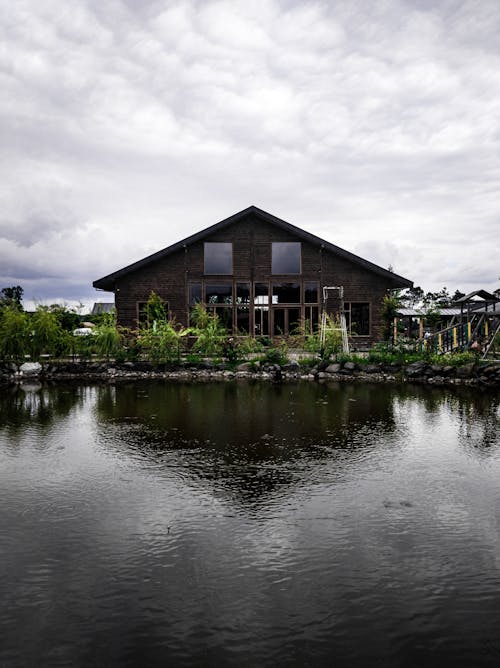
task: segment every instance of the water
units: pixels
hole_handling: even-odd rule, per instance
[[[202,385],[137,382],[117,385],[1,388],[0,406],[0,666],[443,666],[500,666],[500,486],[499,397],[465,390],[351,385],[221,383]]]

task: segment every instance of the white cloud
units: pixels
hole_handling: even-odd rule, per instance
[[[349,1],[333,3],[260,0],[256,3],[199,1],[143,2],[112,0],[108,3],[19,0],[8,5],[0,26],[0,127],[2,134],[0,210],[0,280],[21,284],[23,279],[53,294],[50,278],[55,275],[61,296],[75,290],[74,298],[92,295],[91,280],[192,233],[252,203],[385,266],[390,265],[425,288],[498,287],[500,146],[500,5],[494,0],[430,3],[395,0],[379,3]]]

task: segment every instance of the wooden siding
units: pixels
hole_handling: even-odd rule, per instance
[[[391,286],[389,280],[316,244],[310,243],[287,231],[262,220],[258,216],[249,215],[248,217],[213,233],[145,266],[117,278],[115,285],[115,301],[119,324],[131,328],[137,327],[137,302],[146,302],[152,290],[169,303],[170,312],[177,322],[187,325],[188,319],[188,284],[205,281],[226,283],[231,280],[235,282],[318,281],[320,297],[323,286],[344,286],[344,302],[368,302],[370,306],[370,337],[361,337],[365,342],[380,339],[382,329],[381,306],[384,294]],[[300,275],[272,275],[271,270],[272,242],[282,242],[300,241],[302,245],[302,271]],[[233,242],[233,276],[204,276],[204,243],[206,242]]]

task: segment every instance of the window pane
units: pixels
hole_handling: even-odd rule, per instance
[[[200,282],[195,284],[189,284],[189,303],[191,306],[202,301],[202,287]]]
[[[350,303],[350,326],[351,334],[356,335],[369,335],[370,328],[369,325],[369,303]]]
[[[232,284],[210,284],[206,285],[205,292],[205,300],[207,305],[212,304],[232,304]]]
[[[249,317],[250,311],[249,307],[238,307],[237,310],[237,325],[236,323],[238,333],[249,334],[250,332],[250,319]]]
[[[219,318],[220,323],[223,325],[228,333],[232,333],[233,329],[233,311],[232,307],[219,307],[215,309],[215,311]]]
[[[269,289],[267,284],[263,283],[256,283],[254,289],[254,301],[255,305],[261,305],[269,303]]]
[[[237,283],[236,290],[236,304],[250,304],[250,284],[246,283]]]
[[[300,303],[300,283],[275,283],[273,285],[272,304],[291,303],[293,304]]]
[[[298,334],[300,330],[301,322],[301,315],[300,308],[289,308],[288,311],[288,334]]]
[[[301,271],[301,242],[272,242],[272,274],[299,274]]]
[[[255,327],[255,336],[267,336],[269,333],[269,310],[267,306],[261,307],[256,307],[254,311]]]
[[[274,335],[279,336],[285,334],[285,314],[286,310],[281,308],[273,310],[274,323],[274,327],[273,331]]]
[[[206,242],[204,245],[204,270],[205,274],[232,274],[232,243],[220,242]]]
[[[316,332],[318,328],[319,314],[319,310],[317,306],[305,306],[305,328],[306,332],[311,333]]]
[[[147,302],[137,302],[138,318],[138,325],[143,327],[147,326],[148,322]]]
[[[304,303],[318,303],[318,282],[306,282],[304,285]]]

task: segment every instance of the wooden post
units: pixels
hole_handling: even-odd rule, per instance
[[[485,337],[488,337],[489,329],[488,324],[488,320],[485,319],[484,327]]]
[[[456,348],[458,344],[457,343],[457,329],[455,326],[453,329],[453,346],[454,350]]]
[[[422,316],[419,320],[419,338],[422,339],[423,337],[423,320]]]
[[[441,332],[438,336],[438,348],[439,352],[442,352],[442,336]]]
[[[469,343],[471,338],[471,322],[468,322],[467,325],[467,343]]]
[[[393,324],[393,340],[394,344],[396,343],[397,339],[397,317],[394,317]]]

